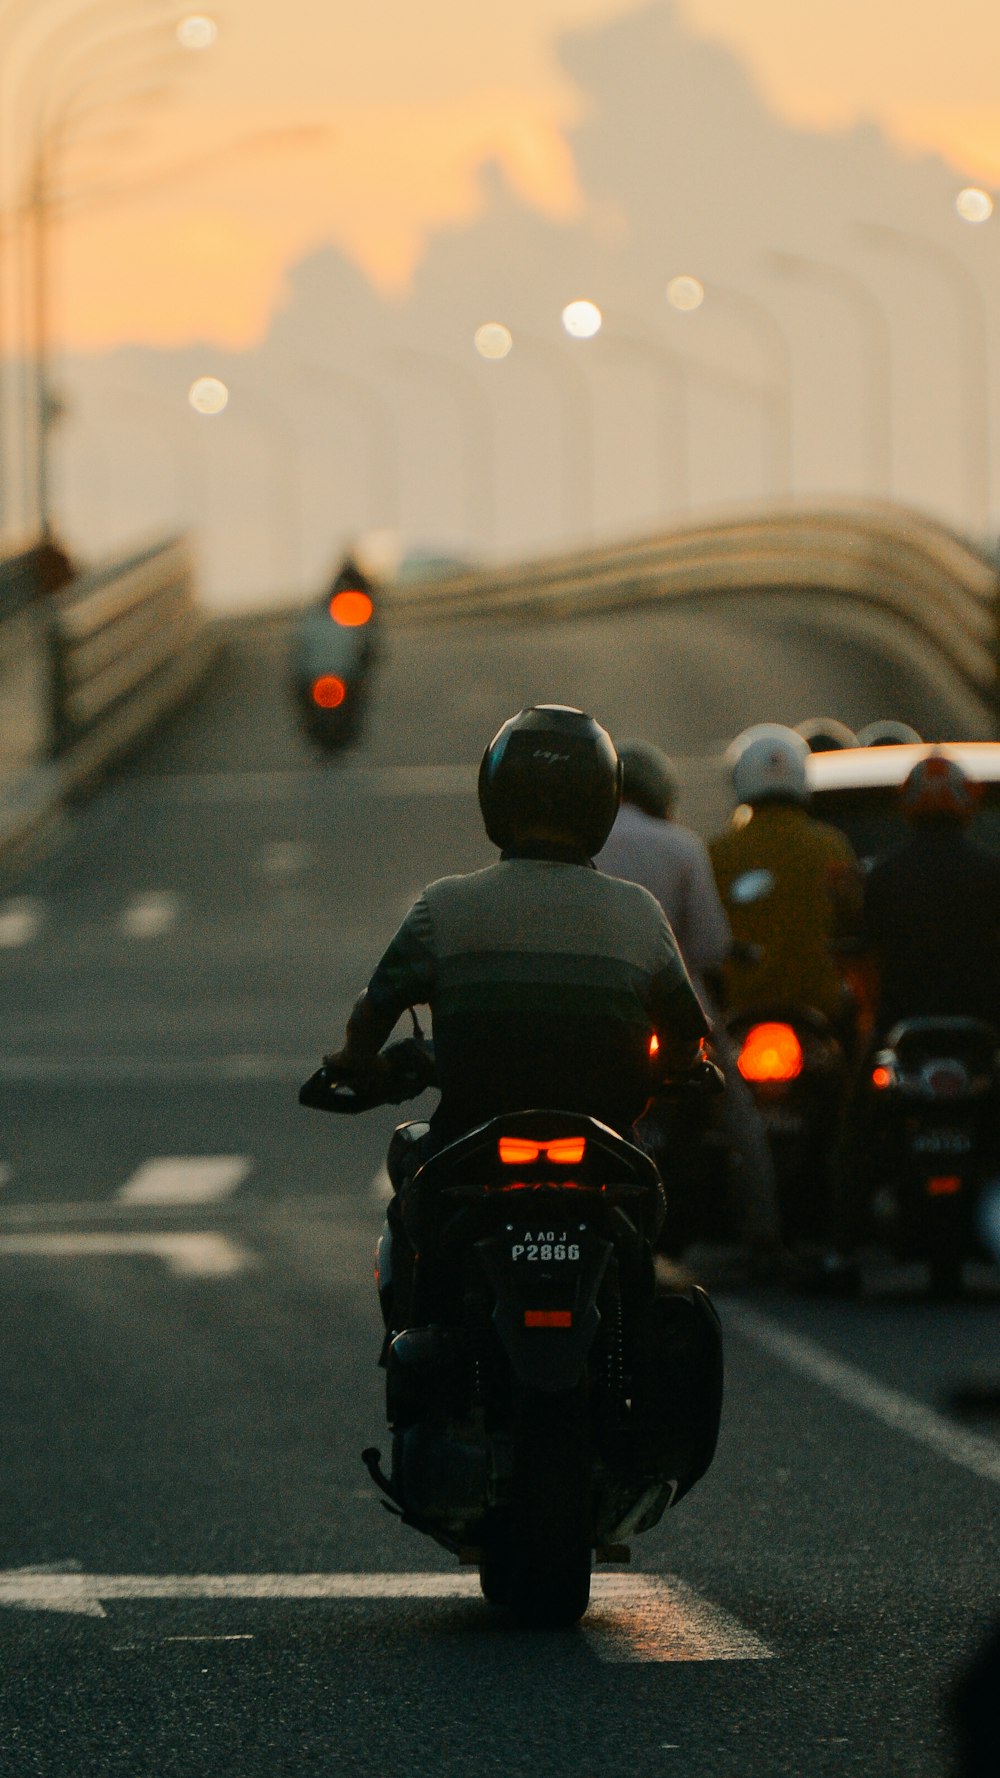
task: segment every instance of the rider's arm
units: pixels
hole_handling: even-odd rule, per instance
[[[422,896],[410,910],[377,966],[367,987],[357,1001],[349,1017],[343,1046],[327,1058],[328,1065],[347,1067],[372,1062],[406,1008],[428,1002],[434,989],[435,965],[430,918],[426,903]]]

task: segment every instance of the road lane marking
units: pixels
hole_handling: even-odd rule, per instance
[[[867,1412],[894,1431],[901,1432],[980,1479],[1000,1484],[1000,1445],[987,1438],[956,1428],[942,1415],[913,1398],[880,1382],[849,1362],[838,1358],[813,1340],[793,1332],[759,1312],[744,1305],[726,1301],[722,1313],[723,1327],[743,1336],[811,1380],[820,1383],[851,1406]]]
[[[122,912],[119,922],[120,929],[126,936],[141,939],[159,938],[175,925],[179,916],[180,904],[176,896],[167,892],[151,891],[135,896]]]
[[[0,1607],[106,1618],[105,1602],[162,1600],[351,1601],[464,1601],[481,1599],[478,1576],[471,1573],[391,1573],[130,1575],[86,1574],[68,1565],[64,1567],[30,1567],[0,1573]],[[583,1633],[597,1658],[608,1663],[769,1659],[774,1652],[755,1635],[672,1576],[645,1574],[594,1575],[591,1608],[583,1623]]]
[[[0,905],[0,949],[12,949],[26,945],[33,941],[40,931],[43,919],[42,903],[29,898],[17,898]]]
[[[247,1156],[153,1157],[141,1165],[116,1194],[120,1203],[142,1205],[190,1205],[215,1201],[230,1196],[248,1175],[253,1164]]]
[[[286,880],[304,873],[312,863],[312,849],[306,844],[295,841],[276,841],[266,846],[261,856],[260,867],[262,874],[277,881]]]
[[[231,1276],[254,1264],[254,1255],[220,1233],[113,1233],[0,1234],[0,1256],[63,1259],[104,1257],[127,1258],[154,1258],[164,1263],[173,1275],[186,1278]]]

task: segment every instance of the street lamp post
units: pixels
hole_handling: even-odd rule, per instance
[[[315,393],[318,386],[324,386],[334,398],[359,415],[368,435],[368,474],[369,522],[373,527],[398,530],[400,519],[400,455],[398,435],[391,407],[377,388],[360,377],[332,366],[313,363],[297,366],[294,374]]]
[[[855,225],[857,236],[871,245],[932,267],[945,279],[955,297],[960,318],[962,377],[965,414],[966,480],[971,521],[985,529],[989,523],[990,497],[989,357],[988,320],[985,303],[977,281],[956,253],[925,237],[884,223],[861,222]]]
[[[488,545],[493,543],[495,535],[495,478],[496,472],[492,410],[474,376],[462,366],[439,354],[406,347],[397,349],[395,356],[402,366],[408,366],[442,388],[456,405],[462,429],[464,449],[466,523],[470,536]]]
[[[489,322],[476,330],[475,343],[481,357],[491,362],[505,359],[515,347],[520,347],[548,373],[561,408],[564,441],[563,464],[563,501],[564,523],[569,533],[589,534],[593,526],[595,497],[595,476],[592,404],[588,382],[557,344],[520,329],[515,333],[501,323]],[[505,348],[498,351],[487,345],[487,338],[499,344],[502,335],[506,338]]]
[[[748,293],[716,282],[706,283],[685,273],[670,280],[667,293],[670,304],[681,312],[696,312],[706,303],[728,309],[756,334],[769,370],[767,385],[758,393],[768,420],[767,431],[768,445],[765,462],[765,477],[771,493],[786,495],[792,491],[792,468],[791,355],[783,328],[768,308]]]
[[[861,323],[863,338],[867,403],[868,469],[870,485],[878,494],[889,496],[892,486],[892,423],[891,326],[883,305],[863,281],[838,266],[798,253],[775,249],[765,255],[766,263],[781,274],[811,280],[831,288],[852,306]]]
[[[660,419],[660,447],[663,501],[667,510],[686,511],[690,497],[687,427],[687,395],[684,362],[637,318],[584,302],[569,304],[563,312],[563,325],[570,337],[587,340],[600,337],[606,350],[651,366],[661,386]],[[583,327],[574,324],[574,312],[592,311]]]

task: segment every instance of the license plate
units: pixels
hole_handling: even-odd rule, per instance
[[[958,1130],[931,1130],[917,1133],[911,1140],[912,1152],[933,1155],[953,1155],[970,1153],[973,1145],[970,1132]]]
[[[510,1247],[511,1262],[519,1266],[537,1264],[569,1264],[579,1262],[581,1257],[581,1248],[578,1233],[557,1229],[535,1229],[518,1231],[512,1235]]]

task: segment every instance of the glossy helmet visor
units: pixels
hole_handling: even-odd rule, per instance
[[[930,753],[913,767],[901,788],[901,804],[905,817],[914,822],[948,822],[963,825],[974,816],[981,794],[981,786],[969,780],[957,762],[942,754]]]
[[[500,849],[536,837],[562,840],[592,857],[606,843],[621,797],[621,765],[610,735],[594,718],[576,709],[553,704],[526,708],[505,723],[484,752],[479,773],[479,800],[487,835]]]

